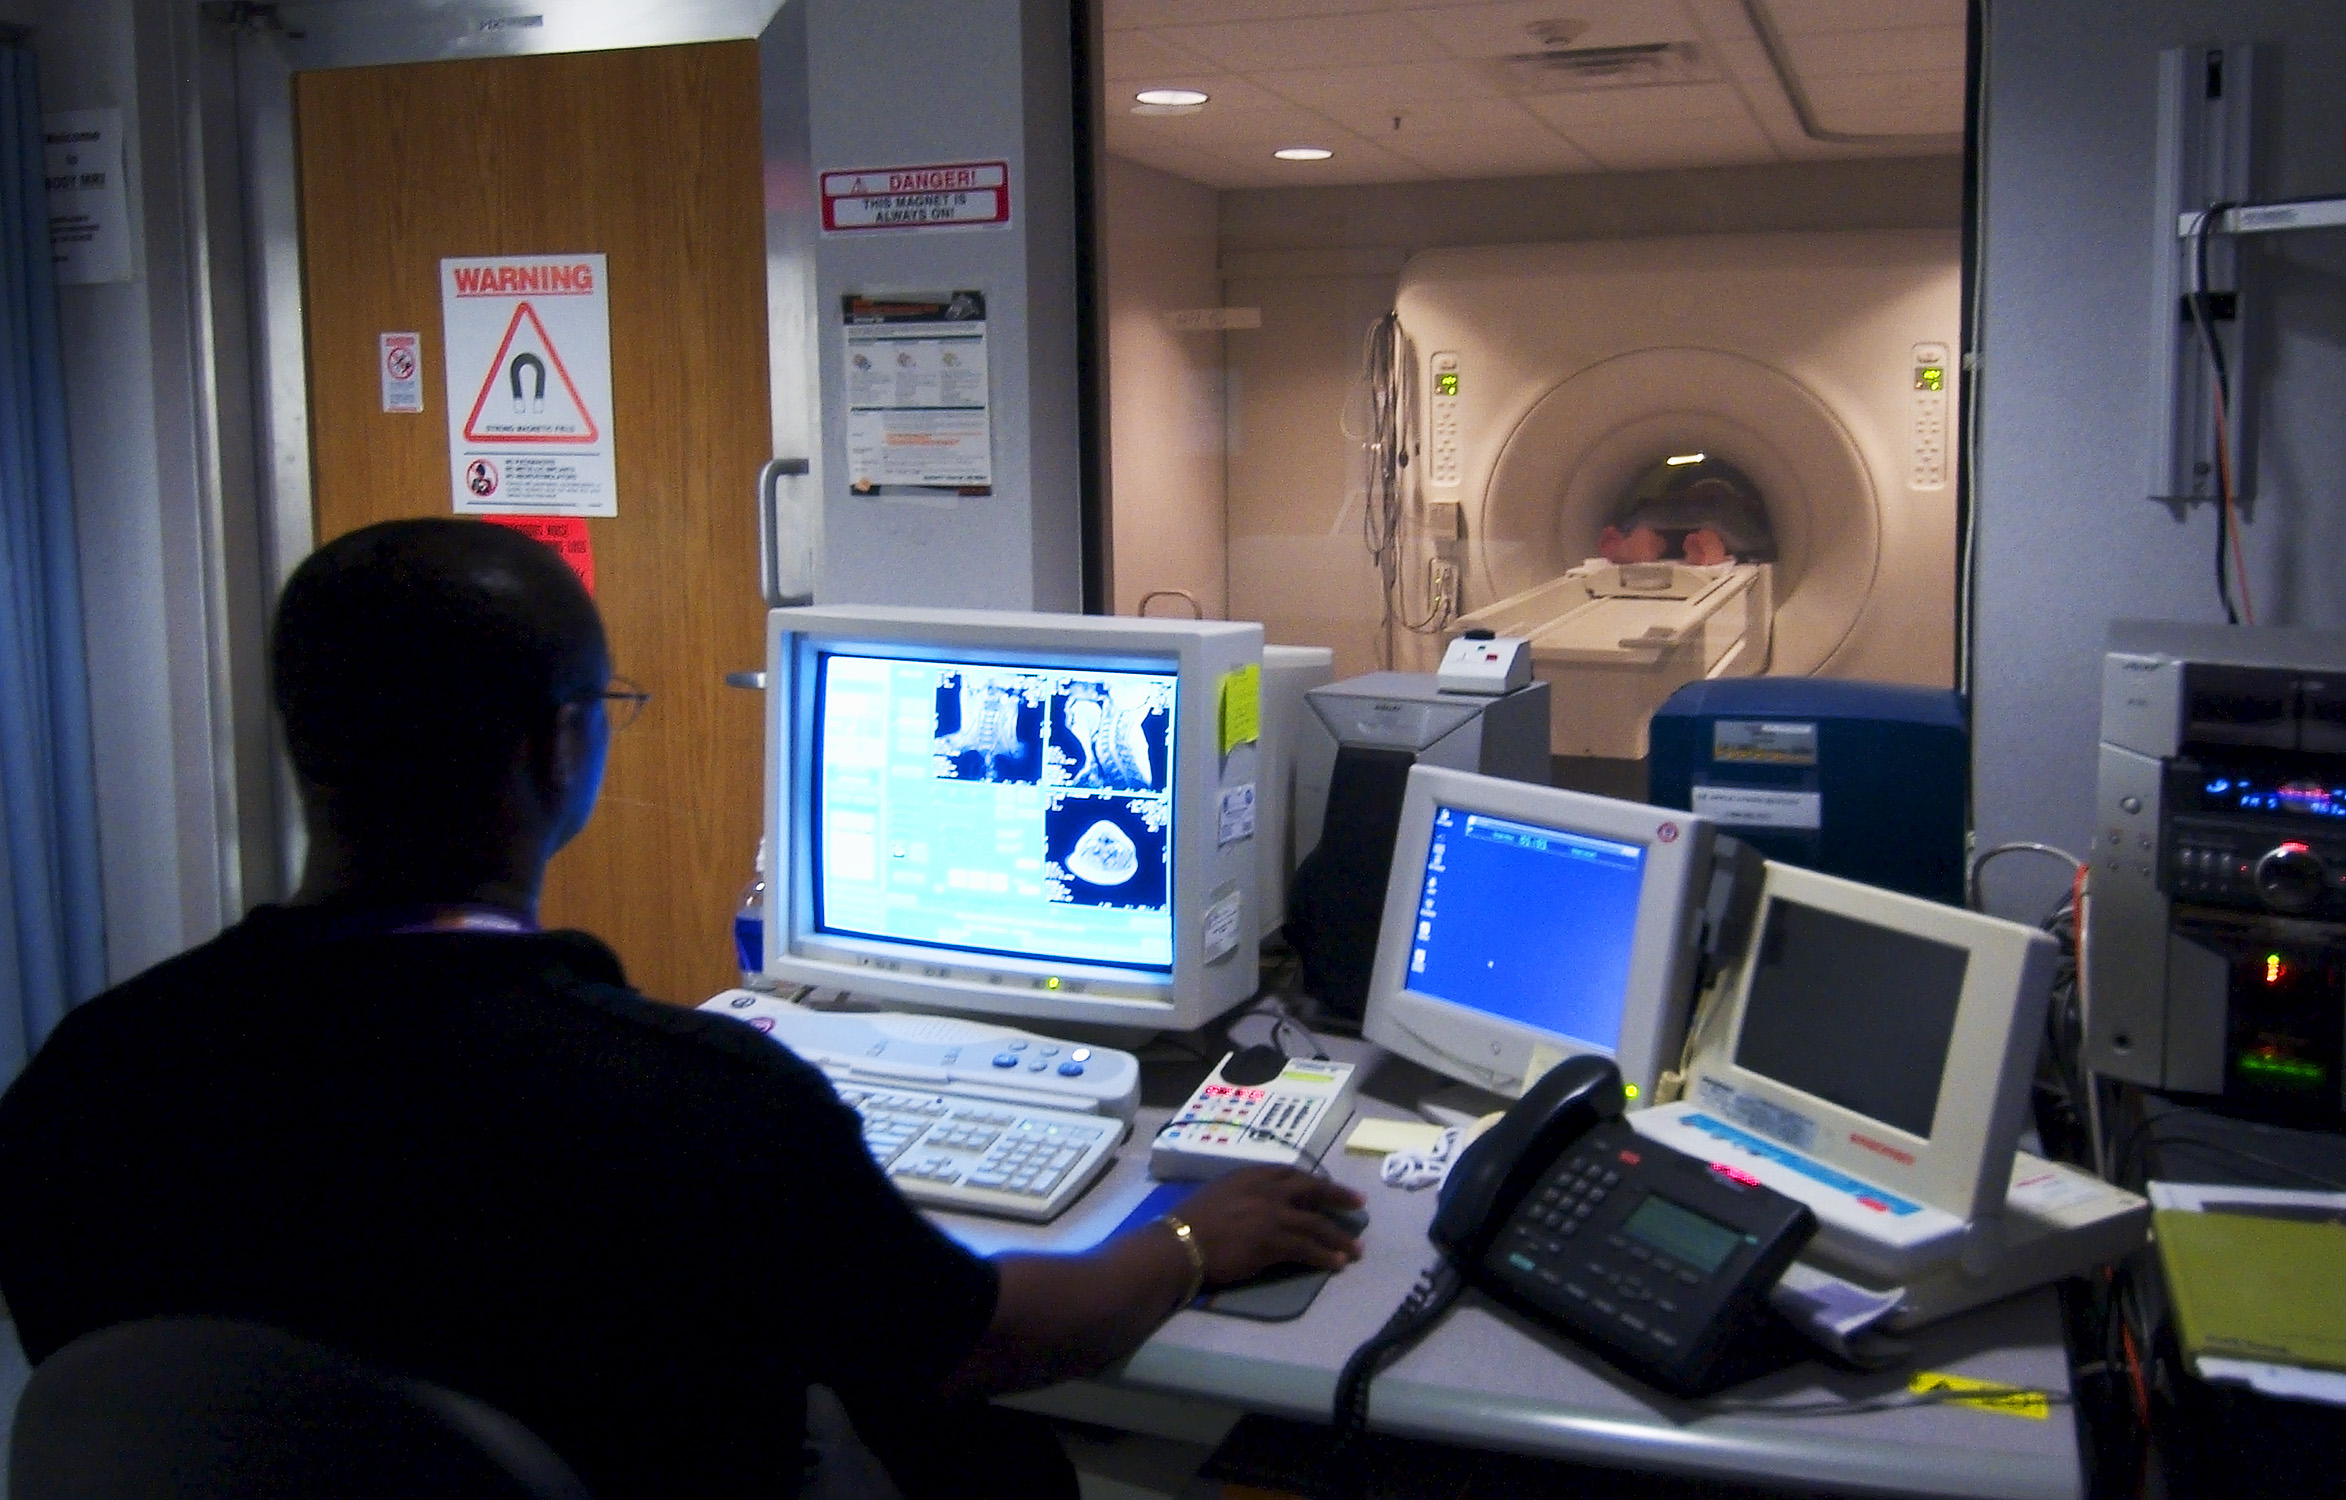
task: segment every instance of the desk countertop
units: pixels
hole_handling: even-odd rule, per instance
[[[1913,1372],[1934,1371],[2068,1395],[2068,1369],[2056,1296],[2048,1287],[1917,1332],[1912,1364],[1878,1375],[1850,1375],[1811,1362],[1698,1403],[1663,1397],[1564,1340],[1470,1294],[1430,1335],[1387,1369],[1372,1388],[1371,1423],[1378,1430],[1486,1447],[1696,1476],[1761,1480],[1842,1492],[2073,1500],[2082,1491],[2077,1435],[2071,1409],[2057,1404],[2044,1420],[1940,1403],[1862,1412],[1804,1412],[1807,1407],[1897,1399]],[[1365,1194],[1371,1218],[1362,1261],[1331,1280],[1305,1315],[1288,1323],[1265,1323],[1192,1310],[1179,1314],[1102,1382],[1295,1418],[1328,1421],[1337,1374],[1350,1352],[1379,1328],[1436,1255],[1425,1234],[1436,1196],[1382,1185],[1376,1158],[1345,1154],[1339,1145],[1327,1162],[1332,1175]],[[946,1228],[980,1251],[1085,1249],[1112,1231],[1155,1186],[1146,1173],[1147,1145],[1171,1109],[1144,1105],[1114,1166],[1077,1206],[1048,1227],[944,1215]],[[1361,1112],[1403,1118],[1407,1112],[1364,1091]]]

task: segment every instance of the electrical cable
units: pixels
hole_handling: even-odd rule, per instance
[[[1406,600],[1404,523],[1409,492],[1410,438],[1416,427],[1416,363],[1396,312],[1388,312],[1369,328],[1363,342],[1361,379],[1356,389],[1366,396],[1366,430],[1355,431],[1349,422],[1342,424],[1346,435],[1362,444],[1368,470],[1364,493],[1363,540],[1378,571],[1380,584],[1380,666],[1393,668],[1396,625],[1418,635],[1436,632],[1456,614],[1458,601],[1448,588],[1435,588],[1423,614],[1413,619]]]
[[[1980,910],[1978,879],[1985,866],[1998,857],[2014,852],[2031,852],[2059,859],[2070,865],[2073,871],[2083,868],[2085,861],[2067,851],[2046,843],[2022,840],[2000,844],[1980,853],[1973,859],[1967,872],[1966,889],[1966,903],[1972,910]]]
[[[2238,205],[2227,200],[2210,206],[2200,217],[2194,231],[2193,286],[2187,302],[2197,334],[2209,360],[2215,386],[2217,471],[2219,502],[2215,564],[2219,596],[2229,624],[2241,624],[2244,611],[2249,624],[2254,625],[2253,604],[2248,595],[2244,565],[2240,557],[2237,516],[2230,459],[2228,430],[2231,393],[2229,370],[2220,342],[2214,335],[2208,264],[2209,243],[2217,221]],[[2238,578],[2240,605],[2235,607],[2231,580]]]
[[[1368,1428],[1370,1387],[1379,1370],[1429,1331],[1435,1322],[1457,1302],[1467,1286],[1463,1275],[1446,1256],[1422,1272],[1413,1288],[1383,1326],[1355,1349],[1340,1371],[1335,1389],[1332,1413],[1336,1436],[1313,1492],[1327,1500],[1356,1500],[1366,1486],[1359,1450]]]
[[[2346,1192],[2346,1182],[2265,1154],[2221,1142],[2162,1132],[2160,1127],[2169,1121],[2185,1125],[2193,1111],[2175,1110],[2138,1119],[2119,1140],[2110,1179],[2123,1187],[2133,1174],[2142,1148],[2157,1144],[2200,1152],[2254,1165],[2268,1171],[2334,1192]]]

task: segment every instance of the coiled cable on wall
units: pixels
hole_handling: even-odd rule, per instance
[[[1363,540],[1378,571],[1381,601],[1379,638],[1380,666],[1393,668],[1396,625],[1418,634],[1440,629],[1456,612],[1457,600],[1436,592],[1421,615],[1412,619],[1405,592],[1405,519],[1410,489],[1410,439],[1417,426],[1417,386],[1414,356],[1395,312],[1387,312],[1372,325],[1364,339],[1361,378],[1355,393],[1365,399],[1366,411],[1356,430],[1349,410],[1344,425],[1346,435],[1361,443],[1368,464],[1364,491]]]

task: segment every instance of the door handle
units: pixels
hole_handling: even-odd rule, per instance
[[[762,467],[758,480],[756,498],[758,522],[760,583],[763,596],[771,608],[812,603],[812,578],[805,579],[806,590],[785,595],[782,584],[779,527],[777,510],[780,481],[786,477],[804,477],[811,473],[811,465],[808,459],[775,457]]]

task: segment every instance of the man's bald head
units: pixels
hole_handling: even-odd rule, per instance
[[[279,600],[273,645],[274,689],[293,762],[347,836],[368,838],[459,829],[491,814],[509,782],[516,751],[526,742],[550,743],[560,707],[593,699],[610,672],[607,644],[596,608],[571,570],[545,545],[494,523],[442,518],[386,522],[349,533],[320,548],[298,567]]]

